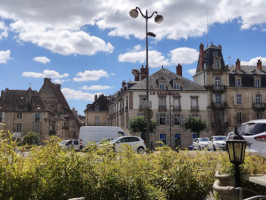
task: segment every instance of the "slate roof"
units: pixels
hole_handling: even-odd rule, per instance
[[[108,111],[108,104],[109,102],[107,96],[106,96],[102,94],[103,95],[101,95],[91,104],[87,104],[87,107],[85,111],[95,111],[95,108],[97,104],[99,107],[99,111]]]
[[[150,76],[149,77],[149,90],[159,90],[158,80],[165,80],[166,86],[168,90],[172,90],[172,82],[175,80],[179,82],[180,90],[187,91],[196,90],[205,91],[206,89],[202,86],[181,76],[178,75],[164,68],[162,68]],[[141,81],[137,82],[135,85],[130,88],[130,90],[146,89],[146,78]]]
[[[30,88],[27,90],[10,90],[8,89],[2,90],[0,100],[0,110],[3,111],[15,112],[22,111],[27,111],[32,112],[36,111],[40,112],[47,111],[43,102],[40,97],[38,93],[39,92]]]
[[[258,66],[242,66],[241,64],[240,69],[241,70],[236,69],[236,66],[233,66],[229,68],[229,85],[233,87],[235,86],[235,78],[236,76],[240,76],[242,80],[242,87],[254,87],[254,78],[257,76],[261,77],[261,87],[266,87],[266,66],[262,66],[262,70],[260,70],[256,67]]]

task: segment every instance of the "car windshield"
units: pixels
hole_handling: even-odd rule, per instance
[[[113,139],[112,138],[111,143],[115,143],[116,142],[123,137],[118,137]]]
[[[226,136],[220,136],[218,137],[214,137],[215,142],[216,141],[219,141],[226,140]]]
[[[208,138],[199,138],[199,141],[203,142],[208,141]]]
[[[238,131],[240,135],[253,135],[261,133],[266,131],[266,124],[260,123],[249,123],[245,124],[241,125],[241,126]]]
[[[61,142],[61,144],[65,144],[70,140],[65,140]]]

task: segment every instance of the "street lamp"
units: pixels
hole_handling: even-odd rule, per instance
[[[152,18],[155,13],[156,15],[154,19],[156,23],[160,24],[163,20],[163,16],[157,14],[157,11],[154,11],[149,17],[147,9],[146,12],[145,16],[139,7],[135,7],[137,8],[130,10],[129,15],[133,18],[137,18],[139,13],[145,18],[146,24],[146,99],[147,103],[145,103],[146,109],[146,115],[145,115],[147,122],[147,142],[148,148],[150,145],[149,126],[149,112],[150,114],[149,109],[151,107],[151,103],[149,103],[149,92],[148,83],[149,85],[148,79],[149,75],[148,60],[148,36],[155,37],[157,36],[154,33],[150,32],[148,32],[148,19]]]
[[[230,161],[235,167],[234,171],[235,177],[235,187],[241,187],[240,178],[240,172],[239,165],[243,163],[244,161],[245,151],[247,142],[246,141],[242,136],[240,136],[237,130],[237,127],[235,127],[235,129],[234,133],[230,134],[226,142],[227,147]]]

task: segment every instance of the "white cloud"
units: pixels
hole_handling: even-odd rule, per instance
[[[8,35],[8,28],[6,27],[4,22],[2,21],[0,21],[0,41],[3,37],[7,37]]]
[[[62,88],[61,90],[67,100],[79,100],[94,101],[94,95],[99,95],[102,93],[95,93],[93,94],[85,92],[78,90],[76,90],[68,88]]]
[[[199,54],[197,50],[191,48],[181,47],[182,48],[177,48],[173,50],[170,51],[171,61],[172,64],[179,64],[177,63],[184,64],[191,64],[197,61],[198,60],[198,56]]]
[[[241,61],[241,65],[258,66],[257,65],[258,60],[261,60],[263,66],[265,66],[266,64],[266,57],[256,57],[254,58],[253,58],[248,61]]]
[[[103,40],[97,37],[90,35],[83,31],[79,31],[69,30],[64,29],[52,28],[30,23],[18,22],[11,23],[11,30],[12,30],[18,33],[17,40],[25,42],[31,42],[39,46],[50,50],[53,52],[64,55],[78,54],[85,55],[93,55],[100,51],[110,53],[113,51],[113,46],[109,43],[107,43]]]
[[[77,73],[76,75],[77,76],[72,79],[77,82],[86,81],[97,81],[101,78],[104,77],[109,77],[108,73],[106,71],[102,70],[91,70],[93,71],[85,70],[87,71]]]
[[[50,58],[49,60],[48,58],[44,56],[42,57],[34,57],[33,60],[37,62],[39,62],[45,64],[50,62]]]
[[[10,57],[10,50],[5,50],[7,51],[0,51],[0,64],[3,63],[7,63],[7,59],[8,60],[12,59]]]
[[[188,72],[191,76],[195,75],[196,71],[196,69],[191,69],[189,70],[188,71]]]
[[[98,85],[93,85],[89,87],[85,85],[86,86],[81,87],[81,89],[86,90],[104,90],[108,89],[113,88],[113,86],[109,86],[105,85],[106,86]]]
[[[125,62],[138,63],[145,64],[146,62],[146,51],[144,50],[145,51],[132,52],[128,52],[124,54],[120,54],[118,58],[119,62]],[[160,52],[153,50],[149,50],[149,67],[161,67],[162,65],[166,66],[170,65],[169,60],[164,57],[161,52]]]
[[[43,73],[31,72],[24,72],[23,71],[22,76],[26,77],[41,78],[55,78],[53,79],[65,78],[69,76],[69,74],[65,73],[64,74],[60,74],[57,72],[53,70],[44,70]]]
[[[69,79],[54,79],[53,82],[57,84],[62,84],[67,81],[69,81]]]

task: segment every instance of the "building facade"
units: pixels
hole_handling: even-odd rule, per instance
[[[197,116],[207,121],[209,113],[208,108],[208,91],[203,86],[182,77],[182,65],[178,65],[175,73],[163,68],[150,76],[149,77],[149,101],[151,101],[151,111],[150,115],[151,119],[157,122],[157,127],[154,133],[151,134],[151,139],[155,146],[157,141],[161,141],[166,144],[172,147],[183,146],[187,146],[191,145],[193,137],[195,137],[195,133],[183,129],[182,126],[185,120],[186,119],[192,116]],[[135,77],[135,81],[126,83],[124,80],[122,83],[122,88],[110,98],[109,109],[109,125],[122,127],[126,131],[131,134],[128,128],[129,122],[132,119],[138,116],[144,116],[145,109],[144,103],[146,100],[146,73],[145,68],[141,67],[140,71],[137,69],[133,69],[132,72]],[[209,136],[208,132],[203,132],[201,136]],[[139,135],[142,133],[136,133]]]
[[[220,135],[218,134],[226,135],[231,131],[233,131],[235,126],[239,127],[243,122],[255,119],[260,119],[265,117],[265,107],[266,71],[266,67],[262,66],[262,62],[258,59],[257,66],[241,66],[241,61],[238,59],[235,66],[225,66],[222,51],[222,47],[219,45],[218,47],[212,44],[205,49],[202,43],[199,48],[199,57],[196,74],[194,76],[194,81],[205,87],[210,92],[209,101],[210,102],[209,107],[211,110],[209,118],[212,126],[211,130],[213,135]]]
[[[107,96],[101,95],[99,97],[96,95],[95,94],[94,102],[91,104],[87,104],[87,107],[85,111],[84,109],[85,119],[85,126],[107,126],[108,124],[108,106],[109,100],[108,102]]]
[[[50,79],[46,78],[45,77],[43,86],[39,92],[30,88],[27,90],[12,90],[6,89],[1,92],[0,103],[0,122],[6,124],[6,127],[15,137],[20,138],[31,131],[39,133],[41,140],[46,139],[50,135],[55,135],[63,139],[74,138],[78,138],[79,126],[80,125],[70,109],[60,89],[60,84],[53,84]]]

